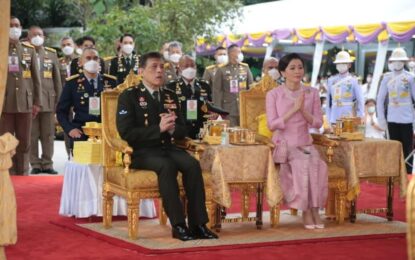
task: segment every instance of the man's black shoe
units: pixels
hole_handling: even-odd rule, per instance
[[[42,170],[39,168],[32,168],[31,172],[29,173],[33,174],[37,174],[42,173]]]
[[[194,237],[186,226],[187,225],[181,224],[179,224],[172,227],[172,237],[178,239],[182,241],[187,241],[196,239]]]
[[[198,239],[217,239],[218,237],[217,235],[206,227],[206,225],[199,225],[191,228],[191,231],[194,237]]]
[[[59,173],[52,168],[49,169],[44,169],[40,172],[48,174],[54,174],[55,175]]]

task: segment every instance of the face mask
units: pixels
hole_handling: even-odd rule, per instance
[[[394,71],[400,71],[402,70],[404,66],[404,62],[399,61],[395,61],[393,62],[392,63],[392,67]]]
[[[321,83],[323,85],[327,85],[327,80],[321,80],[320,84]]]
[[[35,46],[39,47],[39,46],[43,45],[44,41],[43,37],[39,36],[36,36],[31,39],[31,43]]]
[[[21,29],[21,28],[16,27],[12,27],[11,29],[10,27],[9,34],[9,38],[13,40],[19,40],[20,37],[22,32]]]
[[[130,44],[123,44],[121,48],[124,53],[128,55],[129,55],[133,52],[134,48],[134,45]]]
[[[323,112],[325,112],[327,107],[327,105],[325,104],[323,104],[322,107]]]
[[[348,71],[348,64],[338,64],[337,63],[336,68],[338,71],[338,72],[342,74]]]
[[[412,61],[408,62],[408,67],[411,69],[415,69],[415,61]]]
[[[280,74],[277,69],[274,68],[268,71],[268,75],[274,80],[277,80],[280,76]]]
[[[164,51],[163,53],[163,57],[165,61],[168,61],[169,59],[169,55],[168,51]]]
[[[221,55],[217,57],[217,63],[220,64],[224,64],[228,63],[228,56],[226,55]]]
[[[62,53],[63,52],[65,56],[69,56],[73,54],[74,50],[75,49],[71,46],[66,46],[62,49]]]
[[[93,60],[89,60],[91,61],[87,61],[83,66],[83,69],[88,72],[92,74],[94,74],[98,73],[99,69],[100,66],[98,62]]]
[[[80,56],[81,55],[82,55],[83,50],[80,48],[78,48],[74,51],[76,51],[76,54]]]
[[[243,53],[239,53],[237,58],[238,62],[242,62],[244,58],[244,57]]]
[[[184,69],[182,72],[182,76],[187,79],[194,79],[196,75],[196,69],[192,68],[189,67],[189,68]]]
[[[170,61],[172,61],[174,63],[178,63],[181,57],[181,55],[176,53],[169,56]]]
[[[367,77],[366,80],[367,83],[369,83],[373,80],[372,79],[371,77]]]
[[[375,106],[369,106],[367,110],[368,112],[368,113],[372,114],[375,113],[375,109],[376,111]]]

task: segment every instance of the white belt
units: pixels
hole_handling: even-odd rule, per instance
[[[412,103],[410,102],[393,102],[389,103],[389,106],[397,106],[395,107],[401,106],[405,106],[412,105]]]
[[[341,107],[344,106],[353,106],[354,104],[354,102],[348,102],[338,101],[334,101],[333,104],[333,106]]]

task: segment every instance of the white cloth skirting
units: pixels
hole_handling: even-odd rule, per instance
[[[60,215],[69,216],[74,216],[78,218],[83,218],[91,216],[102,216],[102,198],[103,174],[103,169],[102,165],[92,164],[80,164],[70,161],[65,164],[64,178],[59,213]],[[151,218],[156,217],[156,211],[153,199],[143,199],[140,203],[140,217],[146,217]],[[114,196],[113,211],[113,216],[122,215],[127,215],[127,210],[126,201],[118,196]]]

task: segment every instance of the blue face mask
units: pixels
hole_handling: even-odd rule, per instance
[[[372,114],[375,113],[376,109],[375,106],[369,106],[367,110],[369,114],[370,113]]]

